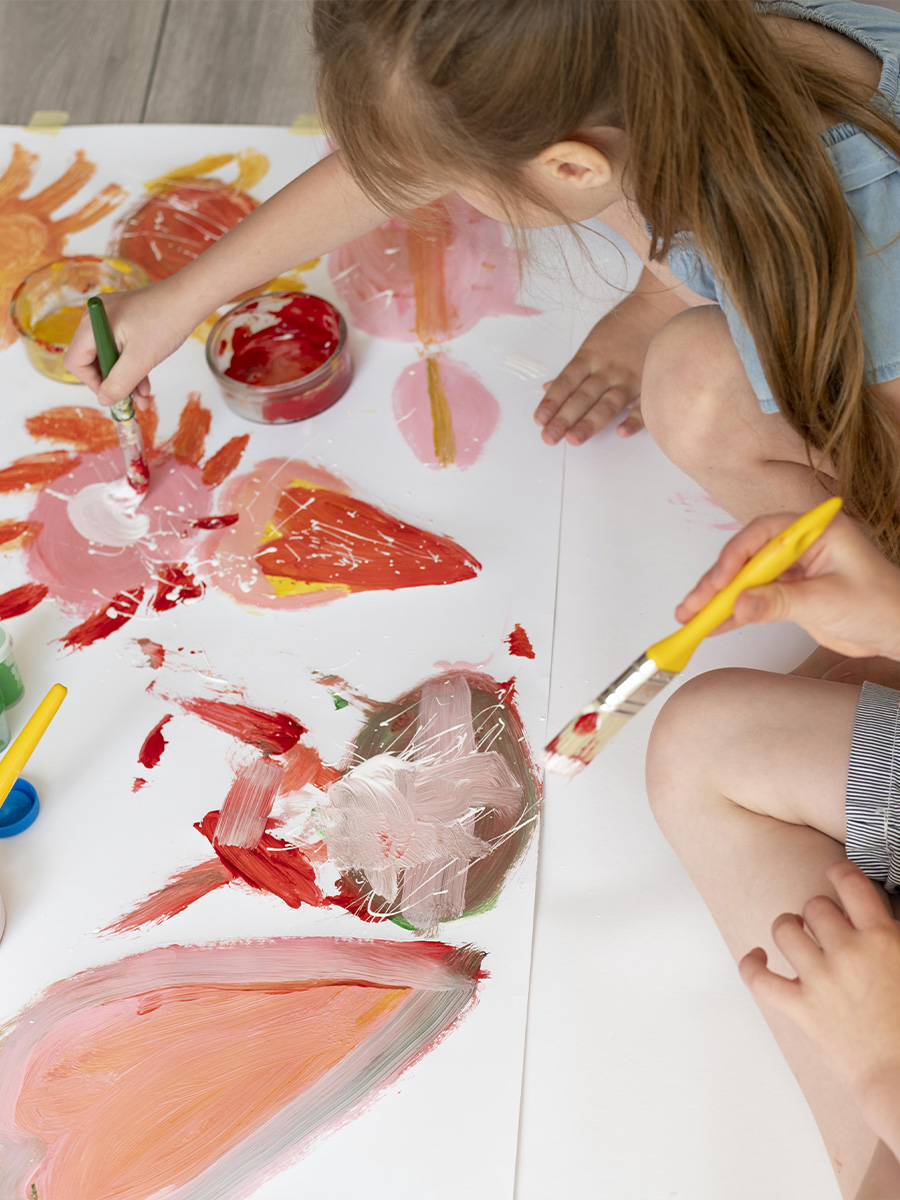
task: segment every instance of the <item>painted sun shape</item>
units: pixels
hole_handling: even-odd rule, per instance
[[[24,457],[0,470],[0,493],[38,491],[37,499],[28,519],[0,522],[0,549],[22,549],[30,582],[0,595],[0,618],[21,615],[49,595],[64,612],[84,618],[61,639],[65,648],[81,648],[110,635],[139,613],[149,616],[201,598],[208,584],[221,589],[247,608],[296,608],[333,600],[353,592],[445,584],[475,577],[481,564],[449,538],[422,530],[350,494],[346,482],[301,460],[269,459],[218,488],[237,468],[251,435],[234,436],[204,461],[211,414],[194,392],[185,403],[174,436],[159,443],[155,406],[139,415],[150,463],[151,488],[138,508],[116,505],[112,495],[123,469],[112,422],[98,410],[70,407],[54,408],[25,420],[30,434],[66,447]]]
[[[477,459],[500,418],[497,402],[472,369],[451,359],[436,347],[465,333],[486,316],[531,315],[536,311],[517,304],[520,275],[517,253],[507,244],[503,226],[488,218],[454,195],[413,213],[413,222],[396,219],[329,255],[328,266],[337,292],[360,328],[378,337],[421,344],[423,360],[407,369],[398,379],[393,396],[394,413],[400,430],[418,459],[430,467],[468,467]]]
[[[14,144],[11,159],[0,179],[0,321],[0,349],[10,346],[17,338],[8,313],[12,294],[24,278],[38,267],[59,257],[64,253],[68,236],[94,224],[114,209],[127,195],[118,184],[108,184],[77,210],[54,220],[52,213],[74,197],[89,182],[97,167],[87,159],[83,151],[76,152],[75,159],[56,181],[30,197],[24,195],[34,176],[39,160],[38,155],[27,151],[19,144]]]
[[[145,184],[146,194],[119,220],[110,245],[110,253],[130,259],[142,267],[152,283],[167,278],[195,259],[257,207],[259,202],[249,191],[265,177],[269,167],[269,159],[257,149],[248,148],[239,152],[208,155],[192,163],[171,170]],[[303,264],[263,285],[265,291],[306,290],[302,272],[314,268],[318,259]],[[228,183],[213,173],[233,164],[236,168],[235,178]],[[197,328],[196,337],[205,339],[216,318],[215,313]],[[234,303],[260,290],[235,297]]]
[[[476,999],[482,953],[432,942],[406,943],[299,938],[244,943],[164,947],[89,970],[55,984],[6,1028],[0,1051],[0,1195],[46,1200],[115,1196],[116,1200],[241,1200],[308,1150],[314,1141],[357,1115],[461,1020]]]

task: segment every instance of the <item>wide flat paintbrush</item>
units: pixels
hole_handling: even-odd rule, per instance
[[[817,506],[769,541],[709,603],[678,631],[652,646],[607,688],[579,713],[545,748],[545,766],[553,772],[573,777],[592,761],[624,724],[682,671],[700,642],[731,616],[737,596],[745,590],[772,582],[795,562],[825,529],[842,506],[841,498],[835,497]]]
[[[132,397],[128,397],[111,405],[110,411],[114,421],[119,443],[124,455],[127,481],[138,495],[143,495],[149,488],[149,465]],[[118,352],[100,296],[93,296],[86,302],[96,346],[101,375],[105,379],[119,358]]]

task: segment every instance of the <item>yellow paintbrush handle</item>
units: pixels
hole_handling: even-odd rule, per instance
[[[841,508],[842,500],[835,496],[814,508],[769,541],[707,605],[679,630],[648,649],[647,654],[663,671],[680,672],[687,664],[692,654],[702,640],[731,616],[737,596],[745,590],[770,583],[795,562],[820,535]]]
[[[15,781],[55,715],[67,693],[67,689],[62,684],[54,684],[0,761],[0,805],[5,800]]]

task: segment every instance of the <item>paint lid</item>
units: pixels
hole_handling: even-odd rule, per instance
[[[13,641],[11,636],[7,630],[0,624],[0,662],[13,652]]]
[[[11,837],[27,829],[35,820],[39,811],[39,803],[36,790],[29,782],[20,778],[15,783],[0,808],[0,838]]]

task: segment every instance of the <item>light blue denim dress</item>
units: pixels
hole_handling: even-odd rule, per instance
[[[888,245],[900,232],[900,161],[867,134],[845,121],[819,133],[841,182],[853,218],[857,255],[857,300],[865,348],[867,382],[878,383],[900,377],[900,240]],[[878,91],[900,121],[900,13],[880,7],[841,0],[766,0],[757,7],[786,17],[811,20],[850,37],[875,54],[883,63]],[[765,376],[754,341],[707,263],[686,238],[672,247],[667,262],[672,273],[695,292],[720,304],[750,381],[765,413],[779,410]]]

